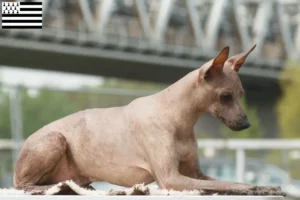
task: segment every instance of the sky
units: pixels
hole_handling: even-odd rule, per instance
[[[79,87],[83,85],[94,86],[99,84],[102,82],[102,78],[99,76],[93,76],[76,74],[56,72],[40,70],[26,69],[20,68],[16,68],[1,66],[0,69],[0,76],[1,82],[6,84],[13,85],[17,85],[21,84],[30,87],[39,87],[44,85],[66,89],[74,89]]]

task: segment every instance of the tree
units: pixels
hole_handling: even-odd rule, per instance
[[[295,61],[288,61],[283,69],[280,81],[280,86],[282,91],[282,95],[277,104],[277,113],[280,129],[280,138],[300,138],[300,125],[299,121],[300,111],[300,106],[299,102],[300,96],[300,79],[299,81],[300,73],[300,63]],[[289,169],[290,173],[293,178],[300,179],[300,176],[298,168],[299,164],[299,159],[297,160],[289,160]]]
[[[22,103],[23,125],[23,137],[26,138],[40,128],[49,123],[58,119],[74,112],[79,111],[78,106],[76,101],[70,101],[66,93],[42,90],[35,96],[30,96],[27,89],[23,89],[21,92]],[[4,92],[2,88],[0,90],[0,112],[1,116],[0,121],[0,138],[4,138],[8,139],[11,138],[10,105],[9,96],[7,92]]]
[[[8,93],[4,92],[3,89],[2,85],[0,85],[0,138],[4,138],[7,139],[11,138],[11,134],[10,119],[10,115],[9,98]]]
[[[77,101],[72,101],[68,97],[66,92],[54,91],[44,90],[40,90],[38,94],[34,96],[29,95],[28,90],[24,89],[22,93],[23,125],[24,137],[27,138],[28,136],[49,123],[80,110]]]
[[[277,110],[279,122],[280,130],[280,136],[283,138],[300,138],[300,125],[299,121],[300,111],[300,106],[299,102],[300,96],[300,79],[299,81],[300,74],[300,70],[299,68],[300,64],[293,61],[289,61],[283,71],[280,81],[280,85],[283,93],[280,99],[277,104]]]

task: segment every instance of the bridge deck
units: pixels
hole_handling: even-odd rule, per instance
[[[44,30],[43,32],[48,34],[42,34],[37,37],[31,32],[20,32],[16,34],[2,34],[0,38],[0,64],[2,65],[61,71],[106,76],[111,76],[143,80],[165,82],[173,82],[183,76],[191,70],[195,69],[214,57],[218,53],[211,51],[205,53],[194,47],[183,47],[177,48],[173,45],[169,45],[165,46],[159,50],[146,41],[137,41],[128,43],[128,45],[120,47],[113,39],[104,43],[95,42],[99,40],[87,40],[79,42],[75,35],[73,38],[69,33],[67,38],[62,38],[58,39],[56,35]],[[255,60],[250,57],[245,66],[241,71],[242,79],[249,80],[255,79],[267,82],[277,80],[282,65],[280,61],[274,62],[259,60]]]

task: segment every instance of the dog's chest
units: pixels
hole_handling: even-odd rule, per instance
[[[182,140],[178,140],[176,143],[176,150],[179,157],[180,161],[184,161],[188,159],[193,155],[195,155],[195,154],[197,150],[196,142],[195,140],[191,138],[189,138]]]

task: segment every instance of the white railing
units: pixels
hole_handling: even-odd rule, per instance
[[[236,173],[237,181],[243,182],[245,169],[246,157],[245,151],[248,150],[300,150],[300,139],[230,139],[226,140],[218,139],[198,139],[198,147],[203,150],[208,152],[212,152],[219,149],[225,149],[234,150],[236,154]]]
[[[244,174],[245,170],[246,156],[245,151],[248,150],[300,150],[300,139],[230,139],[226,140],[218,139],[198,139],[198,148],[203,150],[207,152],[212,152],[216,150],[224,149],[233,150],[236,152],[236,173],[237,181],[243,182]],[[22,142],[18,143],[8,139],[0,139],[0,150],[10,149],[15,150],[19,149]]]

